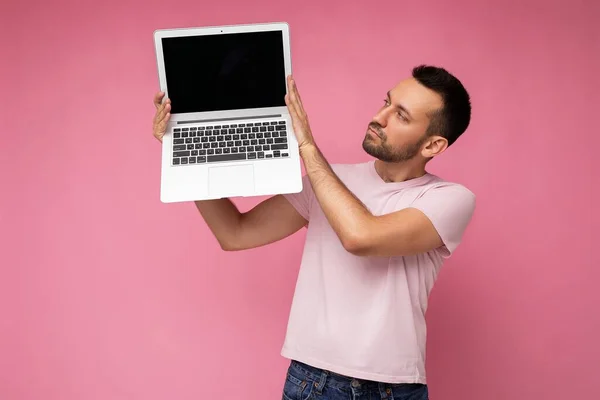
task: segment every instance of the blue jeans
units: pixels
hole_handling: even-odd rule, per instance
[[[313,367],[297,361],[291,361],[287,373],[283,391],[283,400],[389,400],[428,400],[428,390],[427,385],[410,383],[395,384],[356,379]]]

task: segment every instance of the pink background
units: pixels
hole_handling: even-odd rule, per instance
[[[153,94],[158,90],[152,34],[156,28],[281,21],[291,24],[293,68],[319,144],[330,162],[359,162],[369,159],[360,146],[366,127],[389,89],[421,62],[443,65],[458,75],[473,95],[473,125],[452,149],[431,164],[430,171],[465,184],[478,194],[478,209],[461,248],[445,267],[433,292],[429,309],[428,371],[431,399],[462,400],[600,398],[599,370],[600,300],[597,247],[598,205],[598,103],[600,60],[600,6],[594,1],[478,2],[474,1],[384,2],[316,1],[189,1],[19,2],[8,0],[0,8],[2,117],[0,227],[0,399],[7,400],[230,399],[280,399],[287,361],[279,356],[302,249],[304,232],[269,247],[238,253],[223,253],[191,203],[166,205],[159,202],[160,145],[152,138]],[[245,210],[261,199],[246,199],[237,203]]]

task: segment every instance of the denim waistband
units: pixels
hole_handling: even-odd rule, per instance
[[[339,374],[326,370],[314,367],[298,361],[292,360],[290,365],[291,369],[296,371],[304,377],[316,383],[340,389],[349,389],[352,387],[356,389],[379,391],[388,391],[386,389],[403,386],[421,386],[421,384],[394,384],[356,378]]]

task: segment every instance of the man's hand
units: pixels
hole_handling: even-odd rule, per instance
[[[303,149],[314,145],[314,141],[308,119],[307,115],[303,107],[302,103],[296,84],[291,75],[287,77],[288,93],[285,97],[285,101],[291,116],[293,127],[299,146],[301,154]]]
[[[154,104],[156,108],[156,111],[153,122],[153,136],[161,142],[166,130],[167,125],[170,118],[171,103],[170,99],[166,99],[164,103],[162,103],[163,98],[166,94],[163,92],[157,92],[154,97]]]

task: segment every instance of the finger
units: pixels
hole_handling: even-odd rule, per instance
[[[161,121],[164,117],[167,112],[171,112],[170,111],[171,108],[170,103],[166,103],[160,107],[155,116],[155,123]]]
[[[161,106],[162,101],[163,97],[164,99],[165,93],[161,91],[159,92],[157,92],[154,97],[154,104],[157,109]]]
[[[159,127],[160,127],[161,136],[162,134],[164,137],[164,133],[165,135],[167,125],[170,119],[170,113],[167,113],[161,122]]]
[[[160,120],[155,129],[154,134],[156,138],[162,141],[162,139],[166,132],[166,128],[169,120],[170,118],[170,113],[168,113],[162,118],[164,119]]]
[[[289,101],[291,106],[295,111],[298,116],[301,116],[301,111],[302,111],[297,99],[296,93],[294,90],[291,78],[291,77],[292,76],[288,77],[288,91]]]
[[[297,101],[301,109],[304,110],[302,100],[297,87],[296,81],[292,78],[292,90],[297,99]]]
[[[285,97],[285,101],[289,112],[290,112],[290,116],[292,117],[292,120],[297,120],[298,118],[298,113],[296,108],[294,105],[292,99],[291,101],[291,96],[288,92]]]

